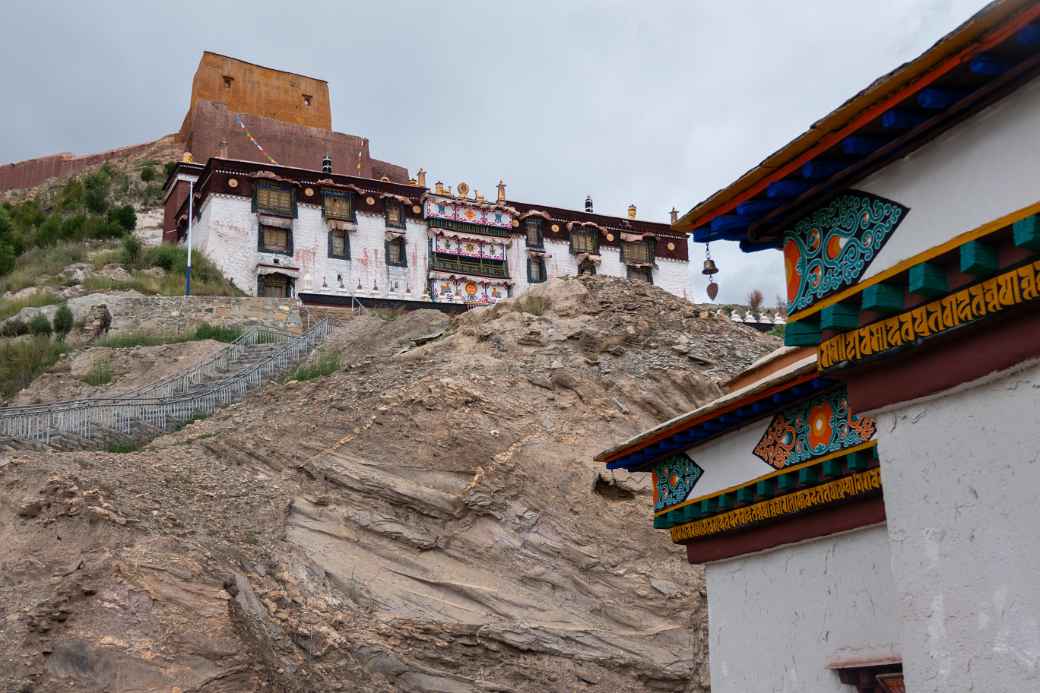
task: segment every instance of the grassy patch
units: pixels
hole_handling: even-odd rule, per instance
[[[65,345],[54,341],[45,336],[39,336],[29,339],[18,339],[0,343],[0,397],[9,398],[25,387],[40,373],[55,363],[66,350]]]
[[[138,451],[144,446],[145,441],[141,441],[129,439],[123,439],[110,442],[106,447],[106,452],[121,454],[126,453],[130,453]]]
[[[48,292],[37,292],[30,296],[22,299],[14,300],[0,300],[0,321],[17,314],[22,309],[28,307],[39,307],[61,303],[62,299]]]
[[[181,333],[141,332],[130,332],[107,336],[95,342],[95,346],[114,348],[126,348],[142,346],[156,346],[211,339],[218,341],[230,343],[242,335],[243,330],[238,327],[230,327],[200,323],[194,331]]]
[[[174,429],[175,431],[179,431],[193,423],[207,418],[210,415],[201,410],[197,410],[187,419],[177,424]]]
[[[17,291],[30,286],[38,286],[41,278],[57,275],[68,265],[84,261],[86,257],[86,250],[82,242],[68,242],[50,246],[33,248],[18,257],[14,270],[0,281],[0,291]]]
[[[83,378],[84,383],[94,386],[99,386],[109,384],[112,380],[112,372],[110,362],[106,359],[99,359],[94,362],[90,370]]]
[[[540,316],[544,314],[551,306],[551,302],[549,298],[539,295],[526,294],[518,299],[515,303],[516,310],[520,312]]]
[[[318,357],[307,363],[301,365],[287,378],[291,380],[303,381],[315,379],[329,375],[339,369],[341,365],[342,358],[340,352],[330,351],[318,353]]]

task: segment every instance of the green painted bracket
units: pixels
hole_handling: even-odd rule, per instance
[[[859,308],[839,303],[825,308],[821,311],[821,315],[820,328],[826,330],[847,331],[859,327]]]
[[[945,271],[940,267],[931,263],[922,263],[912,267],[909,271],[908,291],[913,294],[929,297],[938,297],[948,293],[948,284]]]
[[[980,276],[985,276],[995,273],[998,266],[996,250],[991,246],[979,241],[971,241],[960,246],[960,270],[965,273]]]
[[[886,313],[894,313],[903,310],[904,304],[903,290],[895,285],[882,283],[867,287],[862,293],[862,310]]]

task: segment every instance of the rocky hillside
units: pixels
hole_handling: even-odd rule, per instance
[[[656,288],[609,278],[557,279],[523,297],[450,320],[433,311],[360,317],[343,322],[325,349],[339,351],[341,367],[328,377],[271,387],[134,453],[19,453],[0,462],[0,691],[199,691],[707,691],[706,616],[702,577],[649,521],[649,486],[641,479],[608,473],[591,459],[596,452],[660,420],[699,405],[718,394],[717,382],[778,346],[778,341],[727,320],[712,317]]]

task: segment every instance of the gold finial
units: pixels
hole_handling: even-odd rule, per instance
[[[679,211],[674,206],[670,211],[670,220],[673,225],[678,221]]]
[[[633,203],[628,206],[628,219],[636,219],[637,208]]]
[[[444,185],[442,181],[437,181],[435,184],[435,193],[439,195],[445,195],[445,189]]]
[[[416,184],[420,187],[426,187],[426,177],[427,173],[424,168],[420,168],[417,172],[416,177]]]
[[[182,162],[187,163],[193,163],[193,158],[191,152],[186,151],[185,153],[184,151],[182,158]]]
[[[485,196],[477,190],[474,190],[474,196],[477,201],[483,203],[485,200]]]
[[[456,187],[459,197],[466,198],[470,190],[469,185],[465,182],[459,182]]]
[[[497,204],[504,204],[506,201],[506,194],[505,196],[506,186],[501,178],[496,188],[498,192],[497,197]]]

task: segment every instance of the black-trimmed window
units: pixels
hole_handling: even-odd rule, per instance
[[[257,278],[257,295],[261,297],[291,298],[293,294],[294,280],[286,275],[274,274],[259,275]]]
[[[350,260],[350,251],[349,232],[341,229],[333,229],[329,231],[328,240],[328,257],[337,259]]]
[[[403,229],[407,227],[406,226],[403,205],[399,201],[391,199],[385,199],[384,204],[384,208],[385,222],[387,227]]]
[[[263,252],[289,255],[293,255],[293,246],[292,229],[283,227],[263,224],[259,224],[258,241],[258,251]]]
[[[267,181],[257,181],[254,187],[253,206],[253,211],[261,213],[294,218],[297,216],[297,211],[294,187]]]
[[[538,283],[545,282],[547,278],[544,257],[533,257],[529,256],[527,261],[528,283]]]
[[[652,267],[637,267],[629,266],[627,269],[627,279],[635,281],[642,281],[648,283],[653,284],[652,271]]]
[[[623,241],[621,244],[621,261],[626,264],[644,264],[648,265],[653,264],[654,260],[655,244],[655,239],[650,238],[646,238],[640,241]]]
[[[572,254],[586,253],[593,254],[598,254],[599,250],[599,234],[595,229],[579,228],[576,227],[571,229],[570,238],[570,250]]]
[[[528,248],[532,248],[539,249],[543,248],[544,229],[544,220],[537,217],[528,217],[524,222],[524,229],[526,236],[526,244]]]
[[[323,191],[323,214],[326,219],[332,219],[352,222],[356,222],[354,201],[352,193],[337,191]]]
[[[388,266],[407,267],[406,244],[404,237],[398,237],[385,242],[385,246],[386,262]]]

